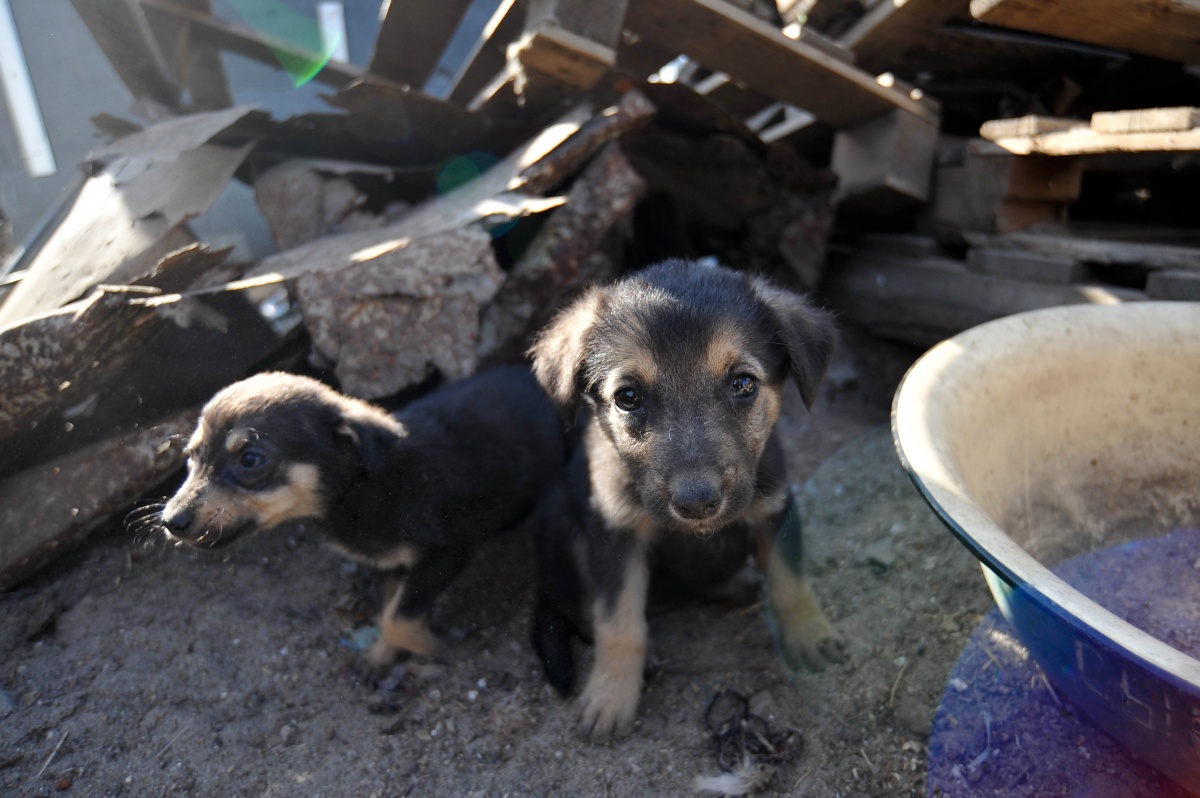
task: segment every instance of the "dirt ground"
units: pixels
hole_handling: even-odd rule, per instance
[[[892,391],[915,353],[851,333],[811,416],[794,396],[781,424],[800,491],[813,581],[829,615],[848,640],[850,661],[820,673],[789,673],[776,653],[760,601],[761,583],[749,572],[744,601],[705,604],[658,598],[651,606],[651,667],[636,729],[629,739],[595,746],[579,739],[572,729],[573,713],[544,683],[529,644],[532,560],[525,530],[491,544],[443,599],[433,621],[446,645],[436,658],[407,661],[377,688],[355,678],[354,630],[375,614],[376,586],[371,575],[325,549],[316,530],[300,527],[271,531],[216,554],[172,547],[120,531],[101,536],[52,572],[0,597],[0,795],[47,795],[59,792],[89,796],[680,796],[697,794],[694,779],[720,773],[713,732],[706,725],[706,707],[721,690],[734,690],[763,721],[757,728],[778,749],[762,760],[762,795],[925,796],[929,737],[936,710],[962,649],[991,605],[975,560],[933,517],[897,465],[886,423]],[[712,725],[739,704],[728,696],[708,714]]]

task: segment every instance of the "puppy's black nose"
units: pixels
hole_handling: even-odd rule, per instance
[[[193,518],[193,513],[191,509],[187,507],[171,507],[169,504],[164,510],[162,517],[162,524],[171,533],[178,533],[184,530],[190,525]]]
[[[714,515],[720,507],[722,497],[718,486],[703,480],[696,480],[681,485],[673,491],[671,499],[674,509],[681,517],[691,520],[700,520]]]

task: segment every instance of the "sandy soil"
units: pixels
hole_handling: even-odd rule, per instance
[[[760,601],[761,580],[750,572],[742,600],[701,604],[660,597],[651,607],[652,665],[635,734],[599,747],[574,735],[572,708],[546,688],[528,643],[532,570],[527,532],[519,530],[490,546],[443,600],[434,620],[447,642],[436,658],[403,662],[379,687],[364,685],[355,675],[354,630],[375,615],[375,579],[326,550],[314,529],[295,527],[264,534],[218,554],[179,549],[117,531],[98,539],[50,573],[0,598],[0,793],[5,795],[388,796],[582,796],[695,795],[694,779],[720,774],[719,760],[737,760],[739,738],[720,749],[711,730],[742,706],[728,694],[705,718],[710,701],[724,689],[746,698],[755,729],[775,747],[759,756],[763,795],[896,796],[925,795],[927,747],[935,711],[961,650],[991,604],[975,562],[932,516],[898,467],[886,427],[891,392],[913,353],[852,335],[812,415],[794,400],[781,423],[801,492],[814,584],[829,614],[849,641],[850,661],[821,673],[789,673],[777,656]]]

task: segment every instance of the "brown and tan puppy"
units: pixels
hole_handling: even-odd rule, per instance
[[[594,640],[595,661],[580,694],[582,732],[596,739],[629,732],[637,711],[647,647],[646,598],[651,575],[688,588],[717,587],[731,579],[752,552],[768,576],[769,603],[787,660],[815,667],[843,658],[843,644],[817,604],[803,571],[798,522],[791,503],[782,452],[774,430],[786,381],[794,380],[806,405],[811,405],[831,355],[836,334],[830,317],[798,295],[733,270],[669,260],[610,286],[590,289],[549,324],[531,349],[536,377],[564,413],[582,415],[582,440],[569,465],[567,478],[539,509],[539,591],[533,639],[550,682],[565,694],[574,680],[572,637]]]
[[[221,547],[248,533],[300,519],[320,520],[333,547],[349,558],[385,571],[393,584],[380,620],[381,636],[367,656],[371,666],[389,666],[398,650],[428,654],[436,644],[426,621],[439,592],[462,570],[474,546],[486,536],[513,528],[529,516],[549,484],[560,478],[567,453],[556,411],[526,368],[498,368],[443,387],[392,415],[375,406],[341,394],[313,379],[279,372],[259,374],[223,389],[209,401],[187,446],[188,478],[162,511],[161,524],[171,539],[200,547]]]

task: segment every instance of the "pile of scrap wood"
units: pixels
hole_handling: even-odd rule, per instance
[[[1128,110],[1156,75],[1156,106],[1192,106],[1196,82],[1177,61],[1200,61],[1191,50],[1147,53],[1142,42],[1182,38],[1128,29],[1130,41],[1082,36],[1103,25],[1070,24],[1071,43],[1022,2],[802,0],[393,0],[383,3],[374,53],[365,66],[352,65],[214,13],[210,0],[73,0],[74,7],[134,97],[141,120],[107,114],[93,120],[109,142],[88,157],[75,190],[46,226],[16,251],[0,307],[0,438],[9,454],[0,468],[0,589],[15,584],[156,489],[181,467],[181,444],[202,402],[221,385],[266,367],[313,370],[355,395],[389,404],[482,367],[520,358],[532,332],[581,287],[665,257],[714,257],[823,294],[847,321],[922,345],[988,318],[1046,304],[1186,295],[1198,259],[1172,219],[1143,215],[1117,246],[1063,226],[1082,205],[1105,226],[1124,186],[1155,192],[1191,169],[1192,117],[1185,110],[1110,117],[1094,111]],[[277,247],[275,254],[247,263],[199,238],[190,225],[233,183],[249,186]],[[326,88],[326,110],[281,118],[269,108],[239,104],[230,58],[299,70]],[[481,5],[494,10],[471,46],[445,71],[449,41]],[[1052,6],[1090,21],[1094,2]],[[1161,16],[1145,24],[1182,29],[1184,23]],[[1092,184],[1113,201],[1086,202]]]
[[[942,121],[934,147],[929,200],[902,222],[861,219],[833,247],[824,288],[844,317],[876,332],[923,345],[1000,315],[1065,303],[1131,301],[1145,299],[1200,300],[1200,254],[1194,186],[1200,175],[1200,5],[1174,2],[1127,3],[1104,0],[906,0],[800,0],[793,10],[854,53],[857,65],[903,80],[941,102]]]

